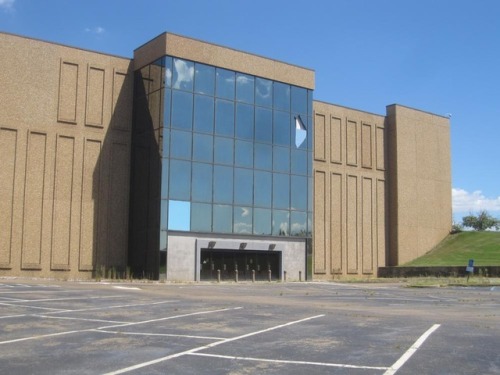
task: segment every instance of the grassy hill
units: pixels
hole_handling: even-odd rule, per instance
[[[431,251],[423,256],[403,265],[406,266],[466,266],[469,259],[474,259],[474,266],[500,266],[500,232],[461,232],[461,233],[450,235]]]

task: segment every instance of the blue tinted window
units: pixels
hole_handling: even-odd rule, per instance
[[[208,202],[212,202],[212,177],[213,177],[211,164],[197,163],[193,163],[192,168],[192,201]]]
[[[272,188],[272,175],[270,172],[258,171],[254,171],[254,206],[266,207],[271,208]]]
[[[216,114],[215,119],[216,123],[215,130],[218,135],[234,136],[234,102],[224,100],[216,99]]]
[[[162,157],[166,158],[169,157],[170,143],[170,132],[169,130],[164,128],[162,134]]]
[[[308,182],[306,176],[297,176],[291,175],[291,209],[298,210],[307,211],[308,195]]]
[[[253,139],[254,127],[254,107],[246,104],[238,103],[236,107],[236,137],[251,140]]]
[[[214,180],[213,184],[214,188],[214,192],[213,196],[216,203],[229,203],[229,204],[233,202],[233,171],[232,167],[218,166],[214,166]]]
[[[180,131],[176,130],[172,130],[171,135],[170,158],[187,159],[191,159],[191,139],[192,133],[190,132]]]
[[[305,237],[307,234],[307,213],[305,212],[293,212],[293,210],[290,214],[290,235],[293,236],[300,236]]]
[[[214,162],[219,164],[223,164],[232,165],[233,163],[233,139],[220,137],[215,137],[214,142]]]
[[[273,123],[272,110],[268,109],[256,107],[255,110],[255,140],[261,142],[272,143],[272,137]]]
[[[256,169],[272,170],[272,145],[268,144],[254,143],[254,165]]]
[[[310,212],[313,208],[313,193],[312,195],[313,189],[313,179],[312,177],[308,177],[308,209]]]
[[[171,160],[170,163],[170,175],[169,179],[170,183],[169,193],[169,197],[173,199],[186,200],[190,200],[191,164],[189,161]]]
[[[164,72],[164,85],[167,87],[171,87],[172,85],[173,67],[172,58],[167,56],[165,57],[164,58],[164,68],[163,66]]]
[[[273,92],[272,88],[273,86],[272,81],[266,79],[260,78],[255,78],[255,103],[259,106],[272,107],[273,103],[273,98],[272,94]]]
[[[273,100],[274,108],[277,109],[286,111],[290,111],[290,85],[285,84],[278,82],[274,82],[274,102]]]
[[[213,231],[217,233],[231,233],[233,224],[232,215],[233,210],[231,205],[213,205]]]
[[[254,104],[254,84],[255,80],[253,76],[245,75],[246,74],[236,73],[236,100],[238,101],[245,102],[250,104]]]
[[[281,172],[289,172],[290,168],[290,149],[286,147],[273,146],[273,170]]]
[[[299,150],[295,149],[291,149],[291,173],[296,174],[306,175],[307,173],[307,166],[308,156],[306,151]]]
[[[198,203],[191,203],[191,230],[193,231],[206,232],[210,232],[212,228],[212,207],[210,204]]]
[[[312,116],[313,112],[313,92],[312,90],[308,90],[308,116]]]
[[[235,165],[238,166],[251,168],[253,165],[253,143],[239,140],[235,140]]]
[[[257,235],[271,235],[271,209],[254,208],[254,216],[253,233]]]
[[[174,58],[173,61],[173,88],[178,89],[189,91],[193,90],[194,67],[194,63],[185,60]]]
[[[164,102],[163,113],[162,120],[163,118],[163,125],[164,127],[168,127],[170,126],[171,102],[171,90],[167,89],[165,89],[163,94],[164,98],[163,97]]]
[[[194,130],[198,132],[213,133],[214,121],[214,98],[202,95],[195,95],[194,104]]]
[[[294,86],[291,86],[291,110],[294,115],[300,114],[306,117],[308,112],[308,96],[307,89],[302,88]]]
[[[252,209],[249,207],[234,207],[233,226],[233,232],[243,234],[252,234]]]
[[[193,160],[197,161],[212,162],[213,160],[213,137],[210,135],[200,134],[194,133],[193,138]]]
[[[273,140],[274,144],[286,146],[290,146],[290,134],[291,126],[290,115],[288,112],[274,111],[273,116],[274,120],[273,127]]]
[[[234,100],[235,96],[235,72],[219,68],[216,68],[216,97]]]
[[[253,171],[249,169],[234,168],[234,203],[241,205],[252,205],[253,195]]]
[[[168,187],[169,175],[169,160],[167,159],[162,159],[161,161],[162,165],[161,186],[161,197],[164,198],[168,198],[168,191],[169,185]]]
[[[213,67],[198,63],[195,63],[195,92],[214,96],[215,82],[215,68]]]
[[[168,228],[168,200],[161,200],[160,207],[160,230],[165,232]]]
[[[289,175],[285,174],[281,174],[275,173],[273,176],[273,208],[277,208],[288,209],[289,207],[290,183]]]
[[[273,210],[272,225],[272,234],[278,236],[289,236],[289,211]]]
[[[190,202],[170,200],[168,210],[168,229],[171,230],[190,231]]]
[[[192,127],[193,98],[192,94],[187,92],[177,91],[174,90],[172,98],[172,118],[171,116],[172,127],[186,129],[191,129]]]

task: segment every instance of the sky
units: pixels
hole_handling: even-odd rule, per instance
[[[199,39],[313,69],[316,76],[314,99],[384,115],[386,106],[395,103],[450,117],[451,131],[453,218],[460,223],[462,216],[484,209],[500,219],[500,0],[189,0],[0,0],[0,31],[131,58],[135,49],[165,31]]]

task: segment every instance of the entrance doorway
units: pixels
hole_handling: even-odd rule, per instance
[[[252,271],[255,270],[255,280],[268,280],[268,271],[271,270],[271,280],[279,280],[281,272],[281,251],[258,251],[246,250],[242,251],[234,250],[221,250],[201,249],[200,280],[204,281],[217,280],[217,274],[220,269],[221,280],[235,280],[235,270],[238,270],[238,279],[242,281],[247,280],[252,281]]]

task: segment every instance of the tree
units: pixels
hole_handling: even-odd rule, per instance
[[[500,220],[495,218],[489,214],[486,210],[481,210],[477,216],[472,214],[472,213],[467,216],[463,217],[462,222],[463,226],[471,228],[477,231],[483,231],[495,227],[497,230],[500,229]]]

